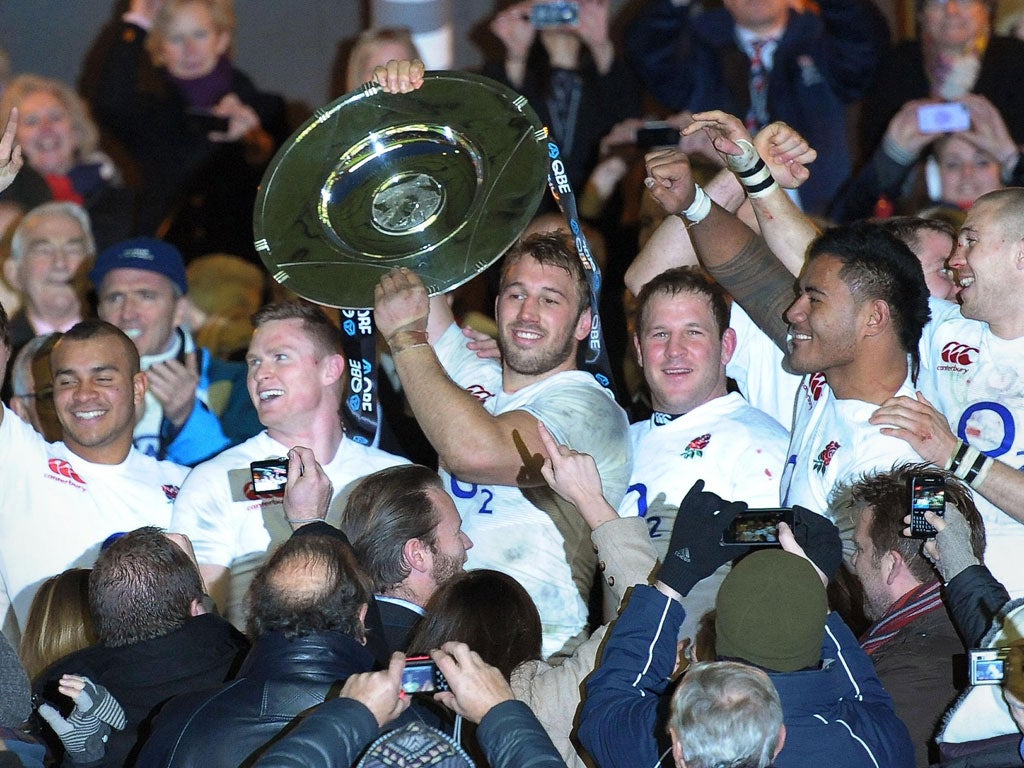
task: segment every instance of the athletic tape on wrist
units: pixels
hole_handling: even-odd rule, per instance
[[[740,155],[727,155],[725,159],[729,169],[735,173],[740,174],[751,170],[756,166],[758,162],[763,162],[751,142],[745,139],[741,139],[734,142],[744,152]]]
[[[778,185],[763,159],[759,156],[750,141],[740,139],[736,143],[744,152],[739,156],[729,156],[726,162],[736,175],[745,189],[748,197],[760,197],[766,195],[775,189]]]
[[[701,186],[695,184],[695,196],[693,201],[688,208],[681,213],[681,216],[692,225],[699,223],[705,219],[711,210],[711,200]]]

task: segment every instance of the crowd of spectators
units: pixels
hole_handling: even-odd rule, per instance
[[[582,227],[548,198],[499,264],[453,296],[430,296],[424,277],[403,266],[380,277],[371,308],[385,389],[379,441],[349,427],[346,406],[371,362],[347,358],[342,318],[275,285],[252,245],[252,209],[261,177],[290,131],[284,98],[264,92],[232,63],[236,14],[231,0],[130,0],[95,51],[96,77],[79,95],[68,83],[27,73],[0,77],[0,220],[4,289],[0,306],[0,766],[310,766],[401,765],[754,767],[1024,765],[1024,480],[1018,456],[1024,455],[1024,282],[1024,42],[995,32],[996,5],[978,0],[918,0],[916,39],[896,42],[871,0],[727,0],[717,9],[681,0],[645,0],[619,37],[609,0],[501,3],[487,27],[498,47],[483,73],[524,94],[547,126],[581,202]],[[425,71],[407,30],[387,28],[358,35],[334,96],[373,80],[394,99],[423,86]],[[622,391],[582,354],[604,328],[615,375],[632,372]],[[604,279],[593,280],[578,245],[592,238]]]

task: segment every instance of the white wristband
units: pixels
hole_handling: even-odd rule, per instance
[[[693,201],[688,208],[680,214],[691,225],[699,223],[705,219],[710,212],[711,208],[711,199],[706,193],[700,185],[695,184],[695,196]]]

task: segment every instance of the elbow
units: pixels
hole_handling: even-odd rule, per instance
[[[493,481],[494,465],[487,461],[480,452],[466,451],[459,451],[447,456],[442,456],[442,463],[451,475],[463,481],[474,483],[488,483]]]
[[[646,277],[635,261],[627,268],[624,278],[625,285],[627,289],[634,297],[638,296],[645,282]]]

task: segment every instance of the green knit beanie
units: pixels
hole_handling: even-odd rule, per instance
[[[826,591],[818,574],[806,559],[779,549],[768,549],[752,553],[734,566],[721,585],[716,602],[716,651],[718,656],[746,661],[770,671],[790,672],[820,664],[825,621],[828,612]]]

